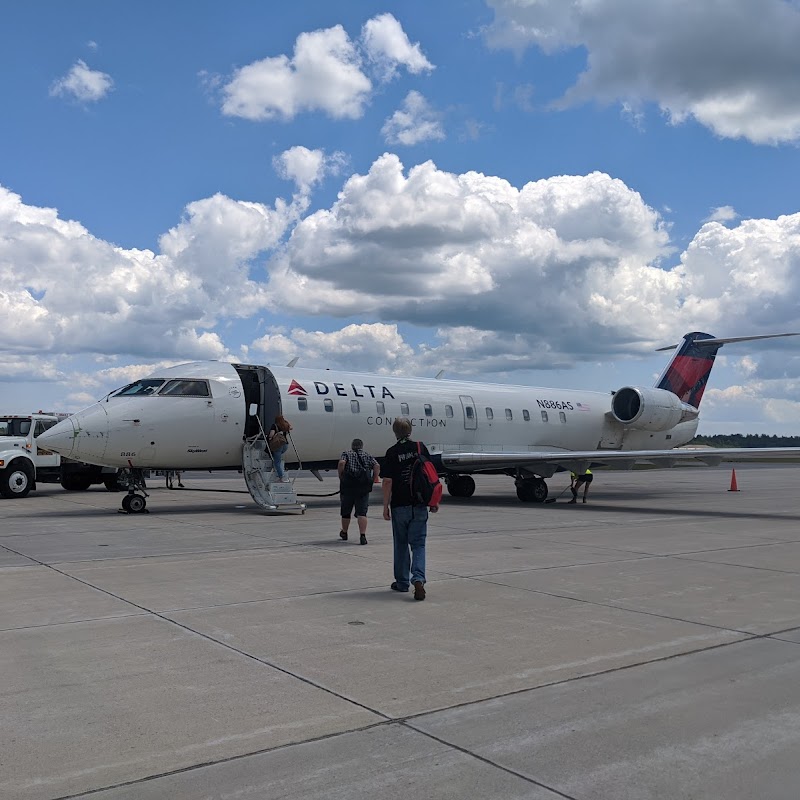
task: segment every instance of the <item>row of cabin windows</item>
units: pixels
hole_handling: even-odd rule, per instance
[[[306,411],[308,407],[308,400],[304,397],[297,397],[298,411]],[[355,414],[360,413],[360,400],[350,399],[351,412]],[[376,412],[383,416],[386,412],[384,401],[376,401]],[[328,398],[323,401],[325,411],[333,412],[334,407],[332,399]],[[405,403],[400,403],[400,416],[409,416],[409,405]],[[423,409],[426,417],[433,417],[433,410],[431,404],[424,404]],[[454,415],[453,406],[448,404],[444,407],[446,417],[451,419]],[[493,420],[494,413],[492,408],[486,407],[485,411],[487,420]],[[466,406],[466,415],[468,419],[474,419],[474,411],[472,407]],[[507,421],[513,421],[513,413],[511,409],[505,408],[505,417]],[[527,409],[522,409],[523,420],[530,421],[532,417]],[[549,422],[548,411],[541,410],[541,418],[543,422]],[[559,417],[560,423],[566,423],[566,414],[560,410]]]

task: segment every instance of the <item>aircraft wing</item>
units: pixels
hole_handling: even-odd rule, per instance
[[[678,448],[671,450],[631,450],[627,451],[607,450],[574,451],[478,452],[444,452],[441,457],[444,468],[462,473],[500,470],[520,467],[548,478],[559,468],[577,473],[594,466],[607,466],[613,469],[630,469],[637,465],[646,465],[664,468],[687,464],[699,464],[715,466],[723,462],[800,462],[800,447],[781,448]]]

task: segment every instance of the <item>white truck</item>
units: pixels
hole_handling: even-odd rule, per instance
[[[124,487],[118,483],[118,471],[114,468],[102,467],[65,458],[44,448],[38,447],[36,439],[42,433],[69,415],[36,413],[26,416],[0,415],[0,495],[7,498],[22,498],[35,488],[37,483],[60,483],[65,490],[80,491],[88,489],[90,485],[103,483],[109,491],[118,491]]]

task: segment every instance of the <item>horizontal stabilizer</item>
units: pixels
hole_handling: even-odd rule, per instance
[[[694,341],[695,347],[718,347],[727,343],[731,343],[793,336],[800,335],[800,333],[780,333],[774,334],[720,338],[713,338],[699,339]],[[658,348],[655,352],[659,352],[673,350],[680,346],[679,344]]]

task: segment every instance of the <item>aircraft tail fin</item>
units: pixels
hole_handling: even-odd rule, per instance
[[[800,335],[796,333],[787,333],[721,338],[716,338],[707,333],[693,332],[684,335],[682,344],[659,348],[659,351],[678,349],[656,384],[656,388],[665,389],[677,395],[680,400],[696,408],[699,407],[718,350],[724,343],[730,343]]]
[[[663,350],[677,347],[677,351],[672,358],[656,384],[656,388],[665,389],[677,395],[680,400],[694,407],[698,408],[718,350],[722,343],[711,345],[705,342],[716,341],[709,333],[693,332],[685,335],[682,343]]]

